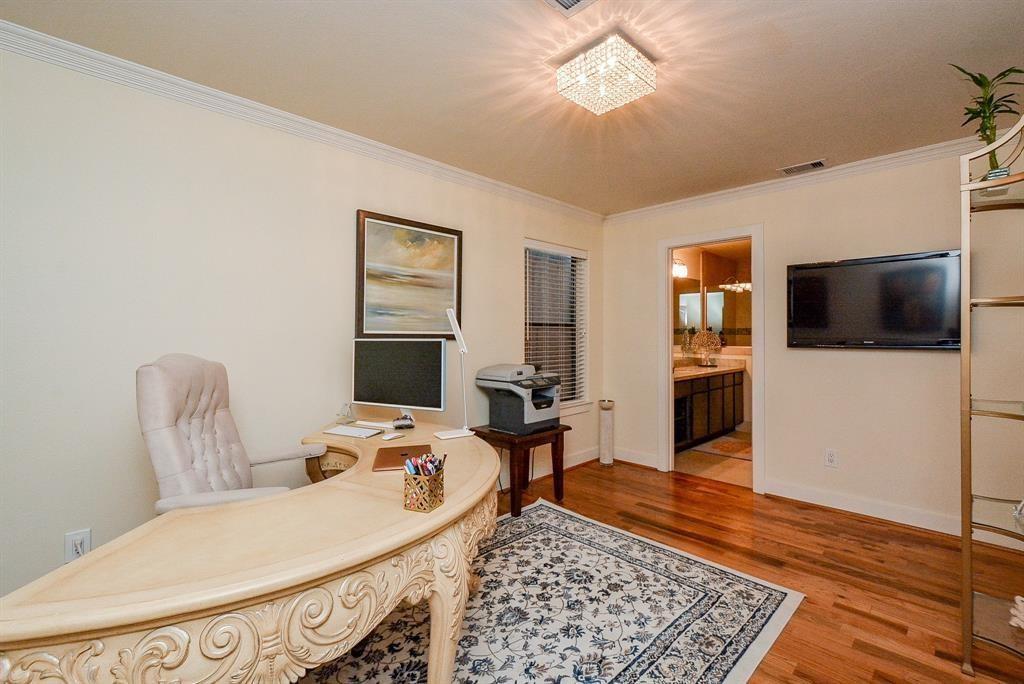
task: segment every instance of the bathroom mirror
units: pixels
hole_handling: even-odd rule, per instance
[[[687,328],[705,329],[709,327],[723,338],[724,346],[746,348],[752,344],[751,244],[748,239],[673,249],[673,264],[684,266],[688,277],[673,277],[674,345],[684,344],[684,333]]]
[[[674,344],[679,345],[683,343],[683,334],[688,327],[701,328],[703,319],[703,312],[700,280],[695,278],[679,278],[674,280],[674,297],[675,307],[673,327]]]

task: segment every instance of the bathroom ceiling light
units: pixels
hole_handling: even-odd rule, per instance
[[[674,261],[672,267],[672,278],[684,278],[688,277],[688,269],[686,265],[680,262]]]
[[[618,34],[614,34],[594,47],[580,54],[556,70],[556,85],[558,93],[595,114],[600,115],[654,92],[656,88],[656,67],[650,60]]]

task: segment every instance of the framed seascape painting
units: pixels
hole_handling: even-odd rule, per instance
[[[457,317],[461,322],[461,286],[462,232],[451,229],[366,211],[360,209],[357,214],[356,313],[356,337],[442,337],[454,339],[445,310],[454,307]]]

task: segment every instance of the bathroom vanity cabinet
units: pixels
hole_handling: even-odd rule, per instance
[[[674,377],[674,439],[676,452],[687,449],[733,431],[744,419],[743,368],[709,369],[694,367],[675,368]]]

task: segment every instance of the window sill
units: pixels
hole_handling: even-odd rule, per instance
[[[560,409],[560,417],[571,416],[588,412],[592,409],[593,403],[592,401],[584,400],[570,402],[561,404]]]

